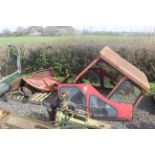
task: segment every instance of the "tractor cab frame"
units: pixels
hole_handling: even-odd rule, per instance
[[[133,114],[133,109],[141,102],[144,97],[144,95],[150,88],[146,75],[141,71],[133,65],[116,53],[108,47],[104,47],[100,52],[99,56],[94,60],[84,69],[77,75],[71,84],[58,84],[58,95],[62,95],[63,93],[67,92],[69,97],[69,102],[75,104],[77,107],[82,109],[88,113],[88,115],[96,119],[117,120],[132,120]]]

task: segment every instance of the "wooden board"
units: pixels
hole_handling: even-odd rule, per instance
[[[2,125],[1,123],[1,128],[12,128],[16,129],[14,128],[19,129],[50,129],[54,128],[52,126],[52,124],[48,123],[46,123],[42,121],[35,119],[33,119],[25,117],[18,116],[14,114],[12,114]]]
[[[2,109],[0,109],[0,124],[2,120],[10,115],[10,112]]]

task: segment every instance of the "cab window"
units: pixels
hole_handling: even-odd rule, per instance
[[[93,70],[91,69],[89,70],[85,73],[81,79],[81,83],[88,83],[94,86],[100,86],[100,82],[99,75]]]
[[[76,87],[70,87],[64,86],[66,87],[62,87],[60,90],[60,95],[61,95],[66,92],[68,92],[69,101],[77,106],[77,108],[80,108],[81,110],[81,108],[85,110],[86,108],[86,98],[82,92]]]
[[[135,85],[132,81],[128,80],[127,80],[123,82],[116,90],[109,99],[112,101],[116,102],[134,104],[137,100],[141,93],[141,91],[139,87]]]
[[[92,114],[93,117],[96,118],[112,118],[116,117],[116,109],[111,106],[96,96],[95,95],[91,95],[93,96],[90,96],[90,110]]]

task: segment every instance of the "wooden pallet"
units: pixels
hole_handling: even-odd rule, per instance
[[[35,93],[30,97],[29,98],[27,101],[27,102],[37,104],[42,104],[43,101],[51,95],[51,91],[50,93],[44,92],[45,93],[41,92],[37,92],[39,93]],[[13,91],[15,92],[7,93],[6,96],[6,100],[9,101],[11,100],[22,103],[26,99],[23,95],[18,92],[20,91]]]
[[[46,93],[36,93],[31,96],[28,101],[31,103],[40,104],[42,104],[43,101],[51,95],[51,93],[48,93],[44,92]]]

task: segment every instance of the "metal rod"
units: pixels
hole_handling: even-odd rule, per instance
[[[109,99],[120,85],[127,79],[124,75],[119,82],[117,84],[108,95],[107,98]]]

